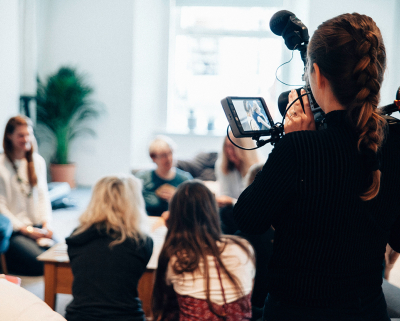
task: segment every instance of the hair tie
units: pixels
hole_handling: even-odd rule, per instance
[[[377,153],[372,150],[373,149],[368,148],[364,148],[361,152],[363,157],[364,163],[365,166],[368,171],[375,171],[380,169],[381,163]]]

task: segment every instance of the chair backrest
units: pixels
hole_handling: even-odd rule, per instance
[[[5,255],[6,254],[2,253],[0,255],[0,264],[2,273],[7,274],[8,274],[8,271],[6,261]]]

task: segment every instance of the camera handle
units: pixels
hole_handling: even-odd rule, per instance
[[[260,140],[261,135],[256,135],[252,136],[252,139],[256,141],[256,146],[258,147],[250,148],[245,148],[241,146],[240,146],[233,142],[229,135],[229,131],[230,125],[227,126],[227,136],[230,142],[236,147],[243,150],[254,150],[259,148],[263,146],[268,143],[270,143],[274,145],[278,142],[283,133],[284,129],[282,123],[276,123],[275,125],[271,127],[270,132],[270,134],[271,138],[266,140]]]

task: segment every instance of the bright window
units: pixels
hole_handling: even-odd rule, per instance
[[[273,119],[278,120],[276,105],[277,98],[282,91],[275,78],[275,71],[282,61],[283,41],[269,30],[269,23],[271,16],[282,8],[272,7],[217,7],[173,6],[171,10],[171,32],[169,78],[169,88],[167,130],[171,132],[177,132],[184,133],[189,131],[188,125],[194,127],[194,133],[206,133],[209,127],[214,127],[214,133],[224,133],[228,124],[220,103],[221,99],[227,96],[263,96],[268,105],[275,106],[271,111]],[[194,120],[187,121],[191,116]]]

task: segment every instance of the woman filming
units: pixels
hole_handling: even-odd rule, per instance
[[[305,113],[298,100],[290,107],[285,120],[285,135],[271,153],[268,160],[254,182],[243,192],[234,208],[234,217],[241,231],[252,233],[264,233],[272,224],[275,228],[274,249],[268,271],[269,294],[264,305],[264,320],[389,320],[381,287],[382,281],[382,266],[387,242],[395,251],[400,251],[400,200],[397,195],[400,187],[400,166],[396,164],[400,157],[399,138],[392,135],[383,143],[386,123],[377,110],[386,62],[386,54],[380,30],[370,17],[354,13],[341,15],[325,22],[318,27],[309,43],[307,74],[315,98],[326,114],[326,128],[317,132],[307,97],[303,97]],[[289,96],[289,104],[297,98],[296,92],[292,91]]]

